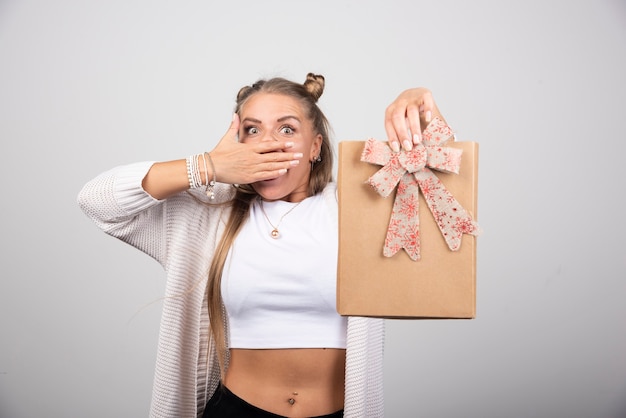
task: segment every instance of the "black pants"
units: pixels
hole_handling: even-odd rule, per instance
[[[264,410],[248,403],[231,392],[230,390],[220,383],[217,389],[207,404],[202,417],[205,418],[287,418]],[[314,418],[343,418],[343,410],[330,414]]]

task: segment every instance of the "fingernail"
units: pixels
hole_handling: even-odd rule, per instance
[[[420,137],[418,134],[414,134],[413,136],[413,140],[414,144],[419,144],[421,142],[421,138]]]
[[[425,118],[426,122],[430,122],[432,117],[432,115],[431,111],[427,111],[425,114]]]
[[[400,151],[398,143],[396,141],[392,141],[394,142],[391,142],[391,149],[396,153]]]
[[[301,160],[291,160],[290,163],[291,166],[295,166],[299,165],[300,161]]]
[[[403,141],[403,145],[406,150],[409,151],[412,149],[412,145],[410,141],[408,139]]]
[[[294,142],[286,142],[285,145],[286,148],[289,148],[294,146]],[[300,154],[300,157],[302,157],[302,154]]]
[[[294,158],[299,159],[303,157],[303,153],[294,153]]]
[[[283,174],[287,173],[287,169],[279,169],[278,171],[279,175],[283,175]]]

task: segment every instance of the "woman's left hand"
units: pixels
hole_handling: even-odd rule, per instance
[[[433,117],[443,118],[436,105],[431,92],[427,88],[420,87],[406,90],[401,93],[387,108],[385,114],[385,127],[390,147],[397,153],[400,149],[400,144],[407,151],[412,149],[414,144],[421,142],[421,134]]]

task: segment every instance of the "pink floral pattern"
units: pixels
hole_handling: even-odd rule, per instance
[[[410,151],[393,152],[386,142],[370,139],[366,141],[361,157],[361,161],[383,166],[366,181],[383,197],[387,197],[398,186],[383,250],[384,256],[391,257],[403,247],[412,260],[420,260],[419,205],[419,191],[421,190],[427,204],[450,250],[455,251],[460,249],[462,234],[478,235],[480,228],[467,212],[445,187],[431,169],[455,174],[459,173],[462,150],[443,146],[453,135],[452,130],[440,118],[434,118],[423,133],[423,140]]]

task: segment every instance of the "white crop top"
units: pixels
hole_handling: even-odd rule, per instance
[[[229,323],[229,347],[253,349],[304,348],[346,348],[346,318],[339,315],[336,309],[337,232],[323,196],[319,194],[303,201],[299,204],[282,201],[263,202],[263,208],[272,224],[278,226],[280,236],[276,239],[271,237],[272,226],[261,210],[259,200],[252,204],[249,218],[243,226],[228,255],[224,268],[221,291]]]

